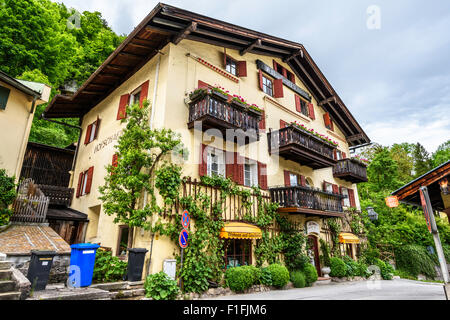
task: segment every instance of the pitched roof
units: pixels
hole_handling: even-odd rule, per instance
[[[342,131],[352,146],[371,142],[368,137],[327,80],[302,44],[275,37],[181,9],[165,4],[159,3],[150,13],[133,31],[124,41],[71,97],[57,95],[45,110],[45,118],[81,117],[109,95],[112,91],[129,78],[164,47],[170,42],[177,43],[183,39],[187,39],[211,44],[232,49],[239,50],[242,55],[248,52],[256,54],[277,57],[283,59],[292,69],[323,108],[330,113],[332,118]]]

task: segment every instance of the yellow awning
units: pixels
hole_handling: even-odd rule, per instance
[[[339,236],[339,242],[342,243],[360,243],[360,239],[355,235],[351,233],[340,233]]]
[[[261,229],[253,225],[240,222],[230,222],[225,224],[225,226],[221,230],[220,234],[220,238],[227,239],[262,239],[262,233]]]

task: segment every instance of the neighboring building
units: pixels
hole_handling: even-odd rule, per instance
[[[10,176],[14,175],[18,181],[22,166],[22,162],[27,145],[30,131],[36,108],[39,105],[48,102],[51,88],[44,84],[14,79],[8,75],[0,71],[0,127],[2,132],[7,134],[7,138],[4,136],[0,141],[0,169],[5,169]]]
[[[217,174],[230,177],[238,184],[246,186],[259,185],[264,191],[266,201],[280,202],[280,211],[294,221],[307,233],[313,246],[311,256],[319,271],[319,237],[331,242],[326,220],[331,217],[345,218],[344,207],[360,208],[356,183],[366,181],[366,167],[357,160],[347,158],[349,147],[369,143],[370,140],[318,68],[305,48],[300,44],[263,34],[163,4],[159,4],[85,83],[72,97],[56,96],[44,113],[47,118],[81,118],[83,131],[70,186],[76,189],[71,208],[88,214],[89,222],[85,241],[99,242],[118,255],[126,252],[121,244],[127,235],[127,228],[113,223],[114,218],[104,214],[99,196],[98,187],[104,184],[105,166],[114,162],[115,143],[125,125],[120,122],[127,104],[148,99],[152,102],[150,122],[153,128],[170,128],[181,134],[184,144],[190,151],[189,159],[183,166],[183,175],[198,180],[201,175]],[[258,105],[263,111],[261,119],[251,110],[240,109],[239,105],[211,93],[189,100],[189,93],[199,87],[208,88],[216,85],[223,87],[231,93],[244,97],[249,103]],[[227,262],[252,263],[256,240],[228,237]],[[164,259],[171,259],[176,248],[170,240],[164,237],[154,237],[150,273],[161,271]],[[232,228],[231,221],[242,222],[237,226],[249,234],[253,229],[243,218],[237,205],[231,205],[222,215],[227,222],[223,234]],[[203,134],[208,128],[220,135],[228,129],[243,129],[247,134],[245,141],[228,140]],[[343,251],[354,257],[356,253],[357,236],[346,233],[341,236]],[[135,232],[134,246],[150,248],[153,238],[147,231]],[[290,123],[294,121],[336,141],[336,147]],[[198,187],[191,181],[186,191]],[[249,248],[248,254],[238,248]]]

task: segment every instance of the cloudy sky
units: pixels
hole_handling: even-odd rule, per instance
[[[387,145],[404,142],[422,143],[430,153],[450,137],[450,0],[425,1],[421,0],[346,0],[334,1],[330,0],[312,1],[305,0],[289,1],[280,0],[222,1],[215,0],[171,1],[165,3],[265,33],[303,44],[372,141]],[[58,0],[80,11],[100,11],[115,32],[127,35],[156,5],[158,1],[144,0]]]

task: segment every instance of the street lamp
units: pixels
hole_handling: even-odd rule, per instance
[[[367,207],[366,209],[368,212],[369,219],[372,221],[374,221],[378,220],[378,214],[374,211],[373,207]]]
[[[450,193],[448,185],[448,181],[447,178],[444,178],[439,181],[440,188],[443,194],[445,195],[449,195]]]

